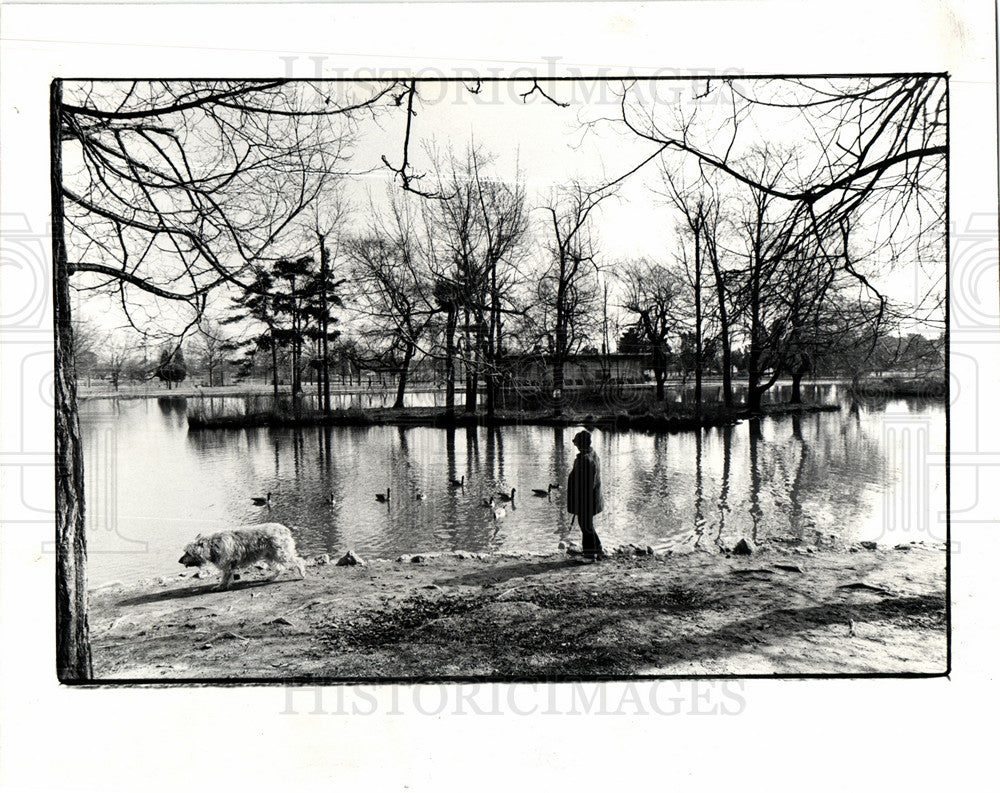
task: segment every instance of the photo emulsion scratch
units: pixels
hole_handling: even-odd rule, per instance
[[[830,77],[719,75],[647,79],[624,76],[434,79],[417,74],[360,80],[54,80],[49,97],[55,326],[57,669],[62,682],[588,681],[678,677],[946,675],[950,663],[946,492],[948,79],[942,74],[870,74]],[[742,690],[714,692],[720,709],[742,710]],[[664,689],[644,706],[664,708],[682,694]]]

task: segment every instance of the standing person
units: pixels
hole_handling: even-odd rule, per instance
[[[603,502],[601,484],[600,460],[591,445],[591,434],[585,430],[574,435],[573,442],[579,451],[568,479],[567,488],[567,510],[577,516],[582,534],[583,555],[585,560],[594,561],[604,554],[600,540],[594,528],[594,515],[603,511]]]

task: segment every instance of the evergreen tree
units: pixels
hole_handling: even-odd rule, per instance
[[[164,348],[161,352],[159,364],[155,372],[156,376],[162,381],[167,383],[168,389],[172,388],[172,384],[181,382],[187,377],[187,368],[182,348],[178,347],[176,349]]]

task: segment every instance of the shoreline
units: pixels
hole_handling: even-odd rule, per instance
[[[374,426],[422,426],[444,428],[487,426],[544,426],[565,428],[580,425],[602,429],[673,432],[702,428],[732,426],[743,420],[764,417],[840,411],[842,406],[807,403],[789,404],[763,405],[760,412],[754,412],[740,406],[729,410],[710,404],[700,416],[689,410],[678,413],[631,413],[627,410],[611,413],[592,412],[580,409],[570,410],[558,416],[547,410],[498,411],[491,417],[481,413],[465,413],[457,409],[450,417],[443,408],[386,408],[337,410],[328,414],[312,412],[297,415],[265,413],[219,417],[206,417],[189,413],[187,417],[189,431],[241,429],[253,427]]]
[[[477,554],[461,551],[370,560],[361,566],[339,566],[321,556],[310,560],[305,581],[283,572],[273,583],[263,571],[249,570],[229,591],[217,591],[218,575],[198,579],[188,573],[127,584],[113,583],[90,590],[95,680],[153,680],[246,679],[279,682],[286,679],[346,680],[455,679],[497,677],[531,680],[641,675],[718,675],[943,674],[948,670],[944,544],[913,543],[882,548],[873,543],[823,547],[767,543],[748,557],[697,551],[681,554],[648,553],[649,549],[625,548],[596,564],[582,565],[566,554]]]

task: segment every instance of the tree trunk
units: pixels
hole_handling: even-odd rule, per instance
[[[562,415],[565,397],[565,378],[564,374],[565,352],[568,345],[568,334],[566,323],[564,306],[565,294],[565,285],[561,282],[559,286],[559,293],[557,297],[557,310],[555,348],[553,352],[553,382],[554,412],[556,416]]]
[[[497,369],[495,335],[495,326],[493,310],[491,307],[490,320],[486,342],[485,359],[485,369],[484,376],[486,391],[486,415],[491,418],[495,415],[496,391],[496,375]]]
[[[275,337],[272,329],[271,338],[272,368],[272,376],[274,408],[276,411],[279,402],[278,383],[278,375],[277,346]]]
[[[329,262],[329,253],[325,243],[324,235],[319,235],[321,254],[321,282],[320,286],[321,306],[321,365],[320,374],[323,392],[322,403],[324,414],[330,416],[331,410],[329,358],[329,348],[328,344],[329,328],[327,293]]]
[[[748,392],[747,407],[752,412],[760,412],[762,390],[759,386],[760,373],[759,368],[761,354],[760,343],[760,273],[759,230],[751,263],[750,294],[750,317],[751,321],[750,336],[747,365],[748,373]]]
[[[414,345],[408,342],[406,349],[402,366],[399,375],[396,397],[392,408],[401,409],[404,405],[404,399],[408,376],[409,367],[414,353]]]
[[[469,329],[470,315],[467,307],[464,312],[464,318],[465,328],[463,332],[464,346],[465,353],[464,358],[465,386],[465,405],[464,409],[466,413],[474,413],[476,408],[478,385],[478,378],[480,334],[477,327],[475,336],[470,335]],[[475,337],[475,343],[470,342]]]
[[[490,384],[493,389],[493,408],[486,407],[492,417],[498,393],[503,387],[503,378],[500,372],[500,368],[503,364],[503,316],[500,311],[500,301],[494,284],[494,302],[493,306],[494,318],[493,346],[489,356],[493,364]]]
[[[556,416],[562,415],[564,402],[565,377],[564,376],[564,361],[562,355],[556,353],[553,358],[553,388],[554,410]]]
[[[801,404],[802,400],[801,395],[801,381],[804,374],[800,371],[792,372],[792,391],[790,400],[791,404]]]
[[[448,308],[446,327],[446,416],[450,420],[454,417],[455,399],[455,353],[454,338],[457,322],[457,309],[452,303]]]
[[[496,406],[497,376],[492,370],[485,374],[486,400],[486,413],[489,418],[493,418],[495,414]]]
[[[731,408],[733,403],[731,350],[728,333],[728,327],[721,332],[722,350],[723,380],[723,394],[724,404],[727,408]]]
[[[726,407],[731,409],[733,401],[731,374],[731,349],[729,328],[728,309],[726,305],[726,295],[725,284],[722,273],[717,261],[717,256],[710,256],[712,263],[719,309],[720,331],[720,339],[722,350],[723,399]]]
[[[62,186],[61,141],[60,135],[62,91],[61,81],[55,79],[50,88],[50,182],[52,208],[53,284],[54,308],[54,357],[56,512],[56,659],[58,679],[63,682],[93,679],[93,673],[88,620],[83,452],[77,406],[68,264],[65,237]]]
[[[465,405],[464,409],[466,413],[474,413],[476,409],[478,384],[478,377],[473,368],[467,365],[465,389]]]
[[[485,340],[481,329],[483,324],[477,319],[477,328],[474,336],[475,344],[472,360],[473,364],[467,385],[466,413],[474,413],[478,406],[478,393],[480,381],[480,374],[483,369],[483,359]]]
[[[701,250],[700,237],[700,225],[695,228],[695,278],[694,289],[695,311],[696,318],[695,323],[696,349],[695,370],[696,379],[695,384],[695,393],[696,413],[700,418],[702,403],[702,367],[703,351],[702,328],[701,283],[701,267],[700,254]]]

